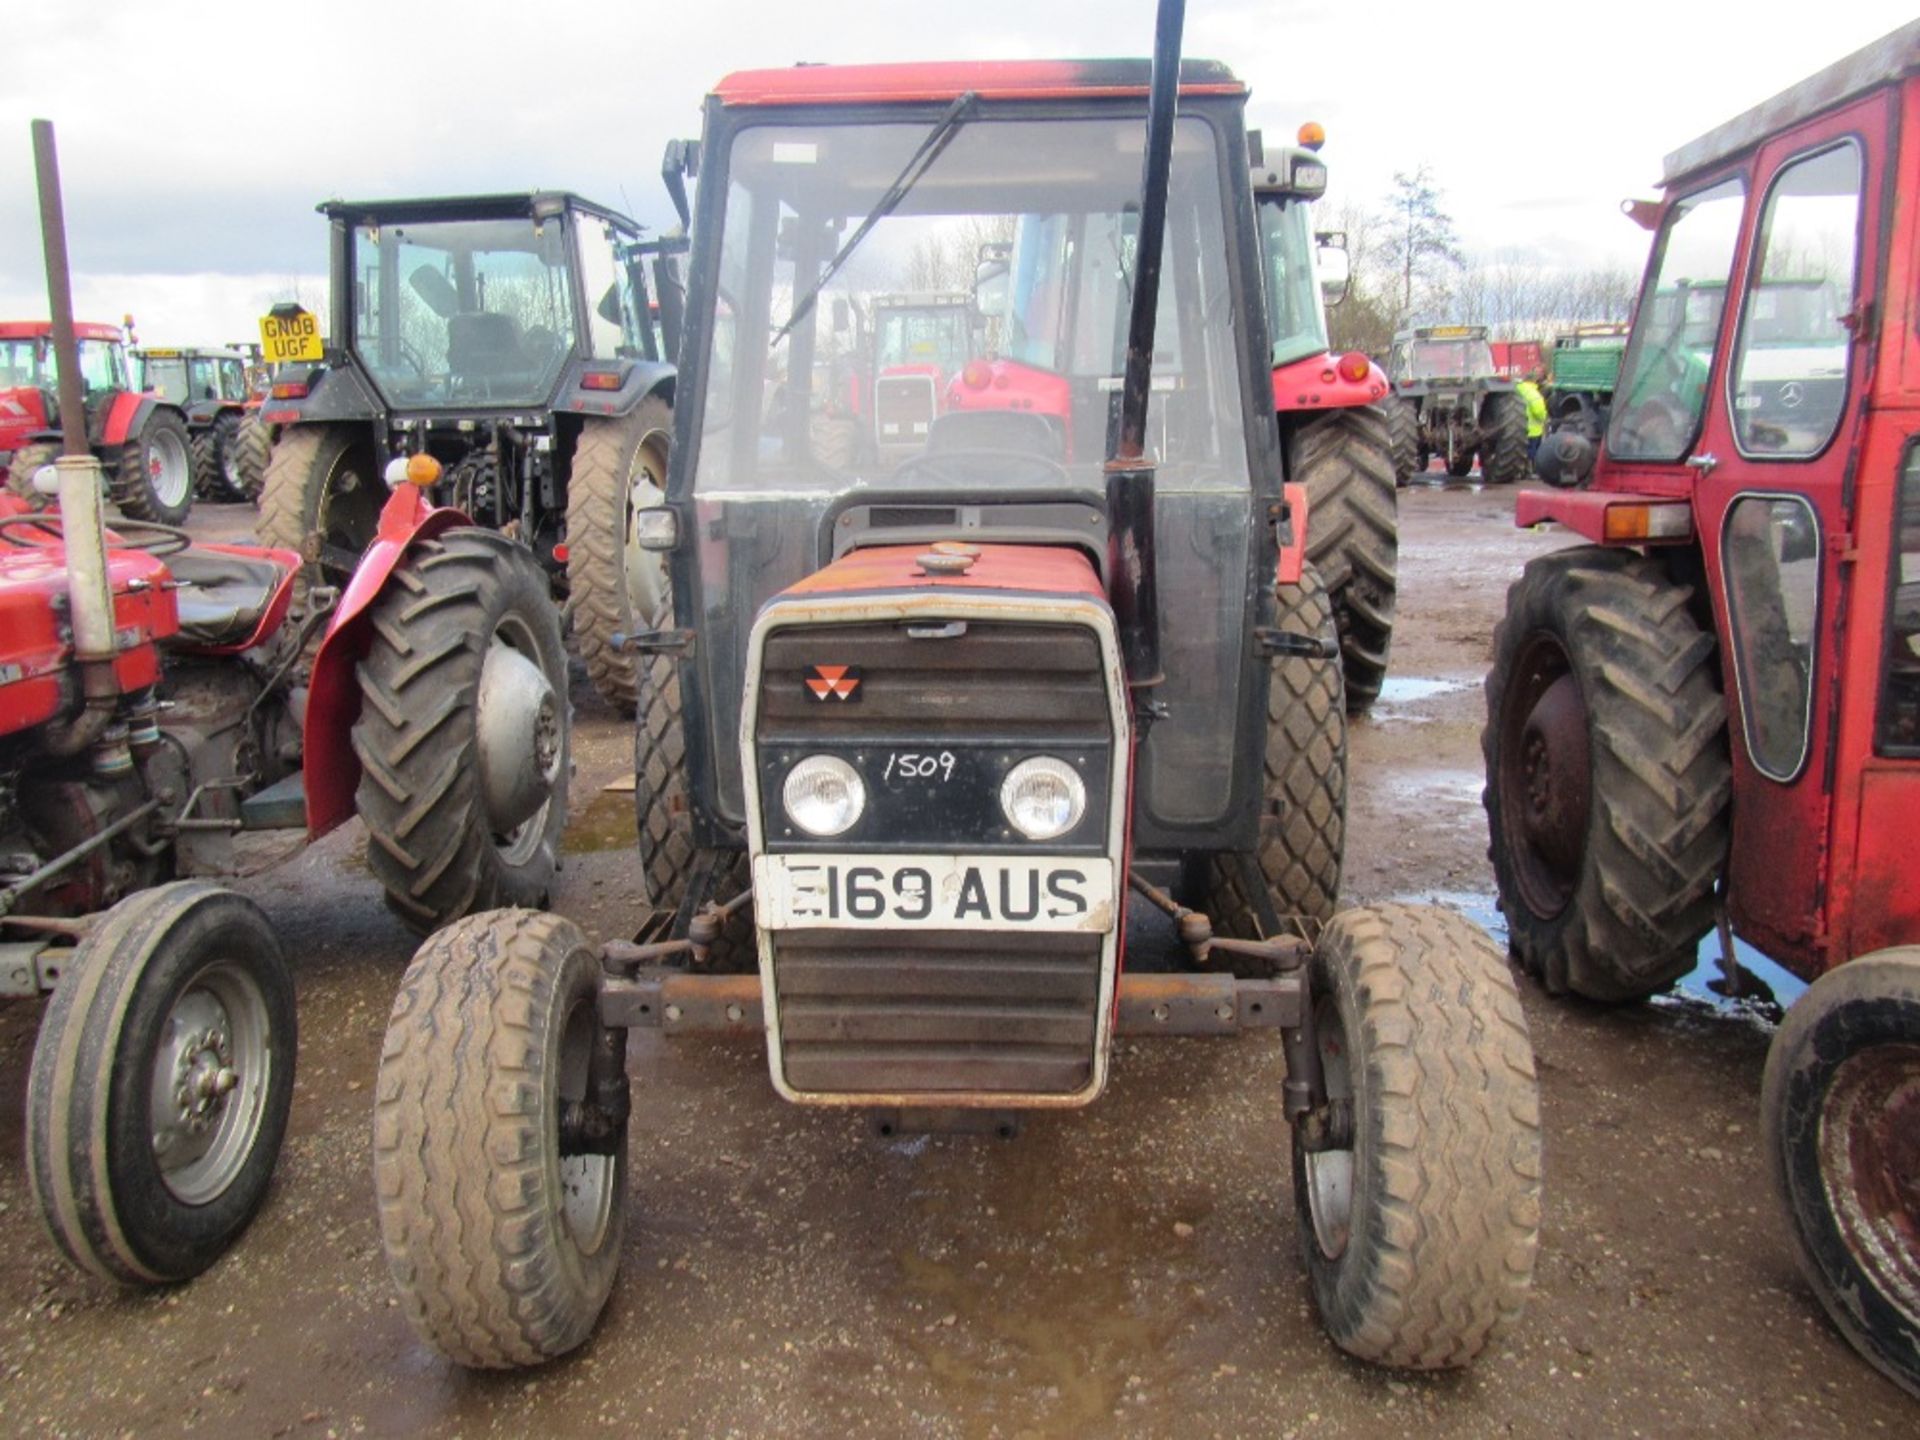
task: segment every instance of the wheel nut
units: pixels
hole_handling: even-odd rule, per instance
[[[231,1068],[222,1068],[214,1078],[214,1093],[221,1096],[228,1094],[236,1087],[239,1078],[236,1071]]]

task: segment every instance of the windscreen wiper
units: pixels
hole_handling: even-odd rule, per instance
[[[819,293],[830,281],[872,229],[899,206],[913,187],[931,167],[960,129],[977,98],[977,92],[967,91],[959,96],[935,124],[899,174],[869,213],[827,264],[814,284],[794,305],[788,319],[770,341],[769,350],[775,348],[812,310]]]

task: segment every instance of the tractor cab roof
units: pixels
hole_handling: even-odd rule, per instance
[[[1152,63],[1142,58],[1038,61],[957,61],[862,65],[800,65],[789,68],[733,72],[719,82],[712,95],[728,107],[903,103],[951,101],[970,91],[984,100],[1147,97]],[[1222,62],[1186,59],[1180,65],[1181,96],[1246,96],[1248,88]]]
[[[181,347],[137,346],[130,351],[135,356],[149,360],[186,358],[235,360],[245,362],[246,356],[240,351],[224,347]]]
[[[1669,189],[1692,175],[1733,158],[1783,130],[1874,89],[1920,71],[1920,19],[1898,29],[1701,136],[1666,156],[1661,187]]]
[[[50,338],[52,333],[51,322],[46,320],[28,321],[0,321],[0,340]],[[77,340],[116,341],[122,339],[121,327],[87,322],[76,322],[74,328]]]
[[[587,213],[638,236],[644,228],[628,216],[568,191],[533,191],[498,194],[380,199],[355,201],[330,199],[315,208],[331,220],[342,220],[352,224],[424,223],[479,219],[545,218],[569,210]]]
[[[1483,325],[1443,325],[1407,328],[1397,332],[1393,338],[1395,344],[1411,341],[1444,340],[1485,340],[1489,329]]]

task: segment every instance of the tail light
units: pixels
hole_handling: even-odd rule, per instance
[[[310,394],[309,385],[304,381],[286,381],[274,383],[271,388],[272,398],[280,400],[305,399]]]
[[[623,381],[623,373],[616,371],[587,370],[582,375],[580,383],[583,389],[599,391],[616,391],[621,388]]]
[[[988,363],[979,359],[972,359],[967,362],[961,374],[962,383],[975,391],[987,389],[992,379],[992,370]]]
[[[1371,371],[1371,362],[1365,354],[1360,352],[1348,352],[1341,357],[1336,366],[1339,375],[1348,382],[1358,383],[1367,379]]]

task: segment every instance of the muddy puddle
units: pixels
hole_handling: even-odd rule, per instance
[[[628,848],[636,844],[636,826],[633,793],[625,790],[602,790],[596,794],[589,804],[573,816],[562,838],[562,852],[569,854],[583,854]]]

